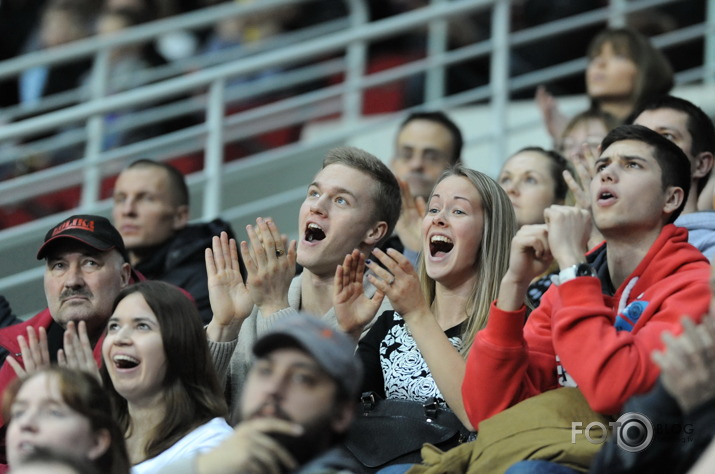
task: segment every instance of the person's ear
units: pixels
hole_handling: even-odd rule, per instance
[[[673,186],[669,186],[666,190],[665,202],[663,210],[664,213],[671,214],[677,210],[685,200],[685,194],[683,189],[679,187]]]
[[[384,238],[386,234],[388,229],[388,224],[384,221],[379,221],[372,226],[366,233],[363,242],[366,246],[373,247]]]
[[[121,267],[120,274],[120,278],[121,288],[122,288],[126,287],[129,283],[131,278],[131,266],[128,262],[124,262]]]
[[[342,402],[335,410],[332,418],[331,425],[335,433],[343,433],[347,431],[351,424],[355,415],[356,408],[354,402]]]
[[[693,178],[697,178],[699,179],[705,177],[709,174],[713,167],[714,160],[712,152],[700,152],[694,159],[694,163]]]
[[[173,229],[178,230],[184,228],[188,224],[189,218],[189,205],[181,205],[176,208],[174,216],[173,223]]]
[[[106,429],[102,429],[97,431],[94,435],[94,444],[87,453],[87,457],[91,460],[95,460],[101,457],[109,448],[112,442],[110,432]]]

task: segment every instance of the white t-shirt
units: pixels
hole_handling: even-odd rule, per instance
[[[142,462],[132,467],[131,474],[150,474],[157,471],[166,465],[180,460],[184,458],[193,458],[196,454],[207,451],[215,447],[219,444],[226,438],[234,432],[231,427],[222,417],[217,417],[202,425],[196,428],[178,441],[165,451],[155,457]]]

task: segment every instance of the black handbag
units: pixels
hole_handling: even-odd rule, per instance
[[[364,392],[362,396],[357,415],[344,441],[346,447],[353,457],[365,467],[365,472],[373,472],[391,464],[414,463],[421,462],[420,450],[426,442],[445,450],[472,439],[476,436],[467,430],[452,411],[439,405],[433,398],[424,403],[410,400],[396,399],[383,399],[374,392]]]

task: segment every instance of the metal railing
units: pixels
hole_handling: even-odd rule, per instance
[[[16,140],[71,123],[86,123],[82,128],[24,146],[27,152],[47,151],[55,147],[84,143],[84,158],[0,183],[0,205],[13,205],[38,193],[82,185],[80,212],[107,214],[110,203],[98,199],[102,178],[116,174],[127,162],[140,157],[167,159],[189,153],[204,152],[204,170],[189,177],[197,219],[209,219],[220,215],[234,223],[297,203],[303,195],[304,182],[276,175],[276,169],[303,162],[311,173],[319,161],[319,151],[345,141],[349,136],[383,126],[392,117],[361,123],[363,96],[370,88],[405,80],[417,74],[425,74],[424,103],[419,107],[449,109],[476,102],[487,102],[491,110],[491,124],[472,141],[490,141],[497,156],[505,156],[507,134],[524,123],[507,123],[510,94],[561,77],[582,73],[587,62],[583,58],[516,76],[510,75],[509,57],[514,48],[591,25],[622,23],[625,14],[673,2],[668,0],[612,1],[609,6],[521,31],[511,32],[509,0],[434,0],[427,7],[370,24],[363,0],[345,0],[349,16],[334,23],[318,26],[319,30],[292,33],[286,43],[276,42],[253,54],[242,55],[229,62],[207,61],[192,74],[178,74],[183,68],[173,66],[146,73],[146,86],[106,96],[109,52],[115,48],[148,41],[168,32],[208,26],[227,16],[248,14],[296,2],[292,0],[267,0],[246,5],[231,3],[137,27],[111,37],[87,39],[52,51],[33,53],[0,64],[0,80],[37,65],[56,64],[87,56],[95,56],[89,98],[77,104],[0,127],[0,143]],[[234,162],[224,163],[224,144],[268,131],[336,115],[353,126],[320,139],[265,151]],[[38,281],[42,273],[30,256],[44,232],[62,216],[51,216],[0,232],[0,254],[26,260],[5,265],[0,280],[0,294]],[[426,56],[383,71],[367,75],[368,48],[372,43],[427,27]],[[704,66],[679,73],[678,82],[711,81],[714,75],[712,39],[715,31],[714,9],[709,6],[707,19],[698,25],[657,37],[655,43],[662,48],[705,37]],[[147,125],[181,114],[206,112],[202,122],[180,130],[110,150],[101,148],[105,134]],[[489,83],[458,94],[445,95],[445,69],[453,64],[488,56],[490,65]],[[491,10],[491,35],[487,39],[455,49],[447,48],[450,19]],[[289,96],[237,112],[229,112],[226,106],[257,94],[270,93],[318,80],[327,80],[343,74],[343,79],[321,88]],[[108,128],[102,119],[106,114],[187,94],[194,94],[190,98],[152,107]],[[282,68],[283,72],[246,87],[230,85],[230,79],[273,68]],[[236,191],[236,186],[253,189],[251,180],[260,182],[262,188],[252,200]],[[8,153],[0,158],[0,164],[17,159],[19,154]],[[18,109],[10,111],[17,117],[21,115]]]

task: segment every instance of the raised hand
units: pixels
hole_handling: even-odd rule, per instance
[[[661,381],[668,392],[673,396],[684,413],[689,413],[699,406],[715,398],[715,315],[706,315],[700,325],[696,325],[689,317],[682,317],[682,323],[684,330],[681,335],[675,336],[667,332],[662,335],[665,346],[664,352],[654,351],[652,355],[653,360],[661,369]]]
[[[418,253],[421,249],[421,226],[424,215],[425,215],[426,205],[424,198],[420,196],[416,198],[413,197],[408,183],[406,181],[398,180],[400,185],[402,204],[401,213],[395,228],[395,230],[405,248]]]
[[[58,365],[87,372],[94,376],[97,380],[101,380],[98,366],[94,358],[93,350],[87,332],[85,321],[80,321],[77,325],[71,320],[67,325],[63,338],[63,348],[58,351],[57,359]]]
[[[287,239],[281,235],[276,225],[272,219],[257,218],[255,226],[247,226],[250,245],[245,241],[241,242],[241,252],[247,271],[247,287],[253,301],[259,308],[263,316],[268,316],[289,306],[288,299],[288,292],[291,281],[295,274],[296,260],[296,241],[286,243]]]
[[[37,332],[31,325],[27,329],[27,338],[21,335],[16,338],[19,344],[23,363],[21,364],[10,354],[6,360],[14,370],[18,377],[22,377],[47,367],[51,366],[46,330],[41,326]]]
[[[212,237],[212,248],[207,248],[205,252],[206,269],[208,277],[208,286],[210,303],[213,313],[212,319],[207,329],[207,335],[212,341],[223,342],[232,340],[237,337],[241,324],[251,313],[254,303],[241,275],[238,259],[238,252],[235,240],[228,238],[227,232],[222,232],[220,236]]]
[[[339,326],[358,340],[364,327],[373,319],[383,300],[385,295],[379,288],[371,299],[364,294],[363,281],[365,269],[365,256],[356,249],[345,257],[343,264],[338,266],[334,278],[334,289],[333,302]]]
[[[380,291],[386,294],[395,310],[407,321],[414,315],[431,313],[428,305],[422,292],[418,275],[407,258],[399,252],[393,249],[388,249],[387,254],[379,249],[375,249],[372,254],[386,267],[383,268],[375,262],[370,262],[366,264],[373,274],[368,275],[369,281]]]
[[[578,180],[569,170],[563,171],[563,176],[567,184],[575,199],[575,206],[581,209],[588,210],[590,213],[591,206],[590,183],[593,177],[593,170],[592,163],[596,160],[589,146],[584,143],[581,147],[582,153],[572,155],[566,158],[571,162],[573,169],[576,173]]]
[[[569,206],[552,205],[544,211],[544,215],[548,234],[548,243],[554,258],[556,259],[561,269],[583,262],[591,233],[592,219],[591,215],[588,211]]]
[[[547,91],[545,87],[542,85],[537,88],[536,92],[535,99],[540,110],[546,127],[549,134],[555,142],[562,136],[568,121],[567,117],[560,111],[558,103],[553,95]]]

